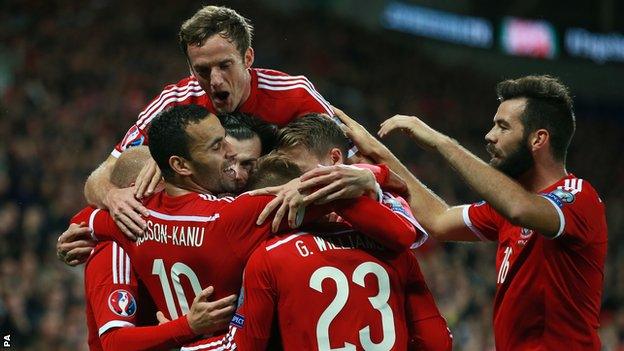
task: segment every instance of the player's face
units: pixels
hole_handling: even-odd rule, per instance
[[[515,178],[523,174],[533,166],[534,162],[533,157],[528,145],[528,136],[524,129],[521,117],[526,105],[526,98],[508,100],[501,103],[493,120],[494,125],[490,131],[486,134],[485,138],[487,142],[487,150],[491,156],[490,165],[498,169],[509,176]]]
[[[230,145],[229,164],[229,169],[226,171],[234,174],[234,184],[236,188],[235,193],[238,193],[242,191],[246,185],[249,178],[256,166],[257,160],[261,154],[261,142],[258,136],[254,136],[253,138],[244,140],[239,140],[230,136],[226,136],[225,140]]]
[[[250,96],[250,75],[248,70],[253,62],[253,49],[249,48],[243,57],[237,50],[235,44],[220,35],[213,35],[200,46],[192,45],[187,46],[188,59],[193,73],[202,88],[209,96],[216,110],[220,112],[231,112],[235,110]]]
[[[187,126],[186,131],[189,138],[190,167],[192,171],[192,180],[203,188],[214,193],[232,192],[235,187],[235,183],[233,171],[231,170],[228,158],[229,146],[225,138],[225,130],[221,125],[217,117],[211,114],[209,117],[197,123]]]

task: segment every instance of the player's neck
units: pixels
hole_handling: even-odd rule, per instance
[[[517,178],[517,180],[526,190],[533,192],[538,192],[557,182],[559,180],[567,175],[567,172],[563,163],[540,164],[536,162],[532,168]]]
[[[205,194],[210,192],[197,184],[193,182],[187,182],[183,184],[174,184],[166,181],[165,186],[165,191],[168,195],[173,197],[182,196],[191,193],[196,193]]]

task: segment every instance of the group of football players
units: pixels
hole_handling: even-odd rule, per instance
[[[501,82],[497,87],[500,104],[485,140],[492,158],[487,165],[451,138],[435,130],[416,117],[396,115],[381,124],[378,134],[382,138],[395,130],[408,134],[420,147],[438,152],[485,201],[452,208],[420,182],[381,142],[349,116],[330,105],[304,76],[291,76],[275,70],[253,68],[252,27],[249,21],[228,7],[205,6],[182,24],[178,38],[192,75],[168,87],[145,108],[106,161],[91,174],[84,188],[89,206],[78,213],[57,243],[58,258],[71,265],[84,264],[90,350],[147,350],[180,347],[184,350],[359,350],[451,350],[453,338],[428,289],[413,251],[430,236],[447,241],[497,240],[497,291],[494,304],[494,333],[498,350],[599,350],[598,321],[607,238],[604,205],[590,184],[565,169],[566,153],[576,125],[569,91],[556,77],[534,75]]]

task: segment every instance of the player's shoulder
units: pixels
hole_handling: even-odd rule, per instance
[[[308,78],[302,75],[290,75],[280,71],[268,69],[254,69],[257,76],[258,85],[258,91],[268,97],[293,98],[313,96],[318,93]]]
[[[197,87],[201,88],[197,79],[192,75],[190,75],[178,81],[178,82],[166,85],[165,90],[167,89],[174,88],[192,88]]]
[[[97,244],[85,265],[85,287],[95,287],[106,284],[129,283],[129,281],[123,281],[127,275],[125,272],[126,266],[131,267],[129,256],[120,245],[113,241],[105,241]],[[120,271],[125,274],[119,274]],[[120,277],[124,279],[119,280]]]
[[[603,203],[597,191],[589,181],[585,179],[576,177],[572,173],[570,175],[560,180],[552,190],[547,193],[548,197],[562,204],[571,204],[577,201],[590,204]]]
[[[147,108],[148,111],[160,111],[162,108],[171,104],[178,105],[182,105],[194,103],[200,103],[199,99],[206,95],[206,94],[195,77],[191,75],[182,79],[175,83],[169,84],[165,86],[160,94]]]

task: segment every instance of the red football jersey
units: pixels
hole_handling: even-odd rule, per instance
[[[270,220],[258,227],[254,222],[265,206],[273,197],[241,195],[235,199],[225,198],[218,199],[213,196],[194,193],[176,197],[169,196],[163,191],[147,199],[145,206],[151,211],[147,221],[147,234],[136,242],[129,241],[117,227],[108,212],[87,207],[71,221],[77,222],[86,221],[99,238],[108,237],[118,241],[126,250],[132,259],[136,272],[148,289],[157,307],[171,320],[187,313],[194,297],[210,284],[215,287],[214,300],[239,292],[243,269],[254,248],[270,235]],[[407,247],[416,240],[416,232],[412,224],[389,208],[369,198],[362,197],[351,201],[338,201],[323,209],[316,207],[307,208],[306,219],[318,218],[321,214],[335,210],[356,227],[368,228],[365,232],[391,248],[399,249]]]
[[[553,240],[531,230],[513,225],[499,214],[488,204],[483,202],[464,207],[464,222],[481,239],[499,241],[496,263],[497,273],[497,289],[494,305],[494,327],[497,350],[600,350],[600,341],[598,335],[600,305],[603,286],[604,265],[607,248],[607,230],[604,204],[592,186],[586,181],[570,174],[542,191],[541,195],[550,201],[558,212],[561,223],[559,232]]]
[[[331,228],[313,230],[317,235],[301,232],[285,234],[269,239],[254,251],[245,269],[239,307],[233,319],[228,334],[220,340],[208,340],[189,345],[183,350],[257,350],[278,349],[281,345],[268,345],[273,329],[278,329],[283,350],[405,350],[410,349],[451,350],[452,340],[445,322],[441,317],[412,252],[407,249],[400,253],[392,252],[350,228],[336,224]],[[427,328],[418,329],[420,322],[437,317],[437,324],[427,324]],[[441,340],[424,345],[426,338],[440,338]]]
[[[100,338],[103,334],[114,328],[125,327],[134,327],[137,323],[137,311],[139,307],[137,302],[138,294],[138,288],[136,278],[132,268],[130,259],[121,246],[114,242],[102,242],[97,245],[85,265],[85,275],[84,279],[87,323],[89,333],[88,342],[90,350],[103,350]]]
[[[292,120],[308,113],[323,113],[333,116],[331,106],[316,90],[312,83],[304,76],[291,76],[282,72],[266,69],[250,68],[251,89],[249,98],[237,109],[241,112],[247,113],[279,126],[284,126]],[[137,121],[128,131],[125,136],[115,147],[111,155],[117,158],[123,150],[129,147],[148,144],[147,128],[155,116],[164,109],[172,106],[196,104],[204,107],[214,114],[216,111],[208,95],[203,90],[193,75],[174,84],[166,86],[159,96],[152,101],[139,115]]]

